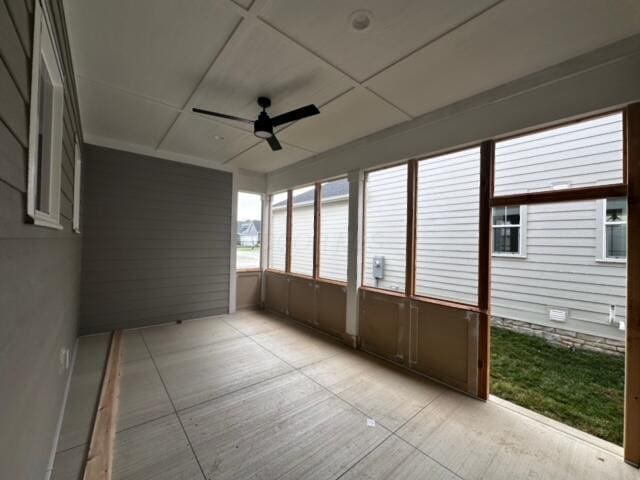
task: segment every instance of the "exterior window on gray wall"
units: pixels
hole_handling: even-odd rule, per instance
[[[315,186],[309,186],[293,190],[292,220],[291,243],[291,272],[304,275],[313,276],[314,238],[314,210]]]
[[[349,183],[347,178],[324,183],[321,188],[320,239],[319,251],[320,256],[319,277],[327,279],[346,282],[347,278],[348,217]]]
[[[609,259],[626,259],[627,253],[627,202],[625,198],[606,199],[605,224],[605,257]]]
[[[408,166],[404,164],[397,166],[367,173],[365,191],[364,264],[364,285],[395,291],[405,291],[407,204],[407,176]]]
[[[477,292],[479,249],[479,197],[480,175],[480,151],[478,147],[423,160],[418,163],[416,226],[416,249],[415,294],[423,296],[447,300],[468,304],[477,304]]]
[[[260,195],[251,193],[238,192],[237,215],[237,220],[236,225],[237,229],[236,246],[236,266],[237,270],[260,269],[260,262],[262,222],[262,200]]]
[[[272,195],[271,201],[269,233],[270,231],[269,248],[269,268],[276,270],[284,271],[286,263],[287,211],[287,191]]]
[[[548,191],[561,189],[609,185],[623,183],[623,117],[621,112],[615,113],[574,123],[497,142],[495,152],[495,195],[504,195]]]
[[[506,206],[504,207],[498,207],[493,209],[493,252],[497,254],[506,254],[519,255],[521,252],[521,206]]]

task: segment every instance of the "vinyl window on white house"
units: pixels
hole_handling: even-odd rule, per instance
[[[64,98],[62,73],[54,45],[53,35],[50,24],[39,3],[36,1],[31,89],[27,204],[27,213],[33,220],[34,224],[62,230],[60,223],[60,185],[63,130],[63,104]]]
[[[627,202],[626,198],[611,198],[605,200],[604,219],[604,258],[607,259],[621,260],[626,259],[627,253]]]
[[[493,238],[493,251],[494,255],[514,256],[524,256],[524,236],[525,212],[523,206],[506,206],[494,208],[492,216]]]
[[[283,192],[272,195],[270,209],[269,242],[269,247],[268,252],[269,260],[268,264],[270,269],[284,271],[286,267],[286,252],[287,230],[287,192]]]

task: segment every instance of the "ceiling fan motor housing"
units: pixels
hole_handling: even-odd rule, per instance
[[[254,123],[254,133],[256,137],[261,138],[269,138],[273,136],[273,128],[270,119],[267,114],[263,110],[259,115],[258,119]]]

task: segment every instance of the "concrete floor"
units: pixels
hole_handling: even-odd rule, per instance
[[[243,312],[236,314],[126,332],[124,362],[114,461],[114,479],[186,480],[191,479],[445,479],[640,479],[639,471],[623,463],[617,447],[540,418],[500,401],[480,402],[334,342],[282,318],[260,312]],[[78,479],[86,449],[108,336],[81,337],[53,475],[55,480]]]

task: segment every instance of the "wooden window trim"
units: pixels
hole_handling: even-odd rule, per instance
[[[292,220],[292,213],[293,195],[292,190],[287,190],[287,202],[286,225],[285,266],[285,273],[291,273],[291,252]]]
[[[319,279],[320,259],[320,239],[321,217],[321,194],[322,184],[318,182],[319,183],[315,183],[314,200],[314,234],[313,257],[313,279]]]
[[[407,204],[406,247],[405,270],[405,292],[407,296],[412,296],[415,292],[416,250],[417,234],[416,224],[417,220],[417,179],[418,171],[417,160],[413,159],[408,162],[407,175]]]

